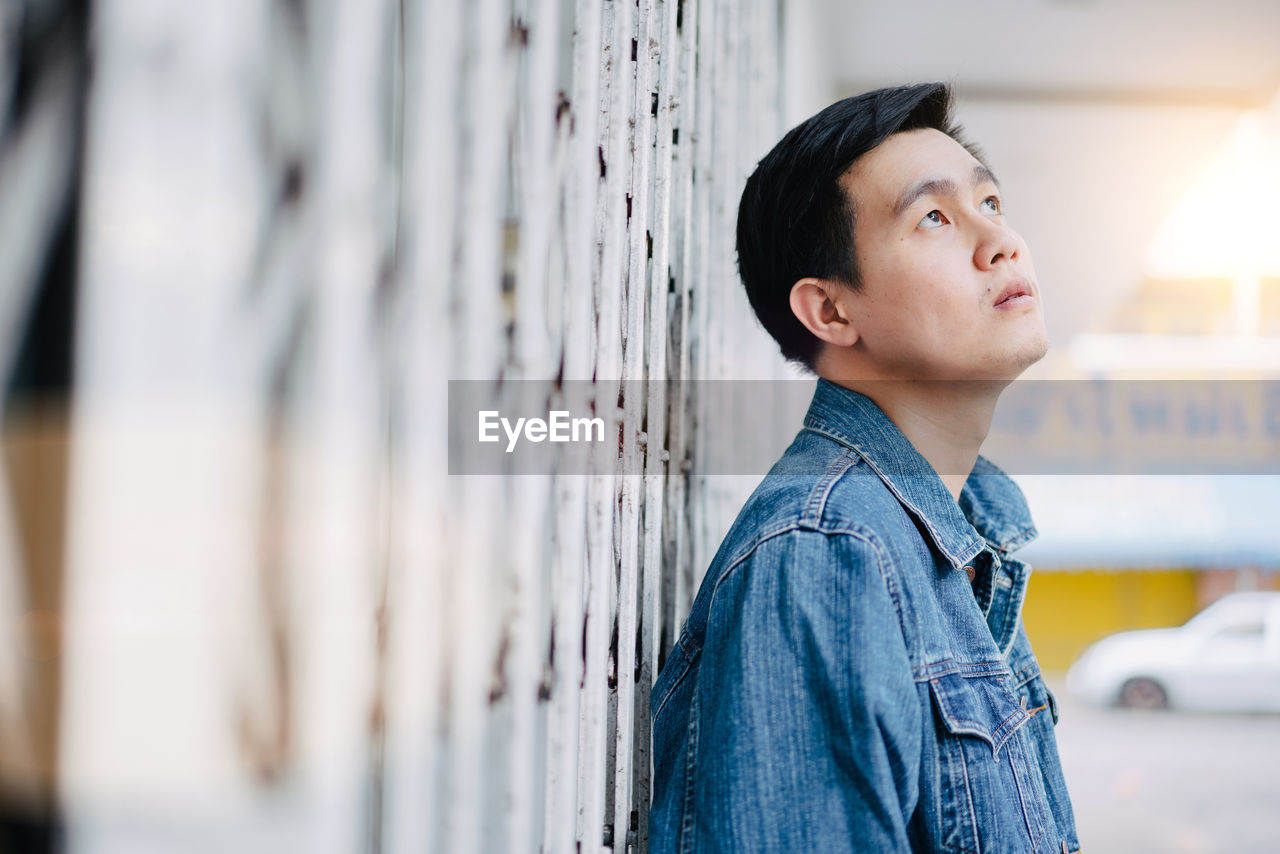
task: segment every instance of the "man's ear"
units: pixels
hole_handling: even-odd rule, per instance
[[[848,301],[849,289],[831,280],[809,277],[798,280],[792,287],[789,300],[791,309],[800,322],[822,341],[840,347],[850,347],[858,341],[859,334],[850,321]]]

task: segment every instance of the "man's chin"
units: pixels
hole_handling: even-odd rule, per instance
[[[1009,377],[1011,381],[1019,376],[1033,365],[1042,360],[1047,354],[1049,347],[1047,334],[1041,333],[1014,350],[1009,355],[1009,366],[1012,373]]]
[[[1028,368],[1042,360],[1047,355],[1049,348],[1049,343],[1047,335],[1043,335],[1036,343],[1030,355],[1030,357],[1023,369]]]
[[[1048,351],[1047,341],[1040,341],[1023,348],[1007,353],[1005,358],[971,379],[981,382],[1006,385],[1016,380],[1032,366],[1044,358]]]

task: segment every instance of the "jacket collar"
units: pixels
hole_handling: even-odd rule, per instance
[[[803,426],[851,448],[879,476],[899,501],[915,516],[940,551],[958,568],[989,546],[1004,555],[1032,540],[1037,534],[1021,490],[1003,471],[981,455],[962,489],[957,504],[934,469],[890,419],[868,397],[820,378]]]

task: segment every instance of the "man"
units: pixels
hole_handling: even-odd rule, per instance
[[[1039,289],[1027,246],[1006,223],[995,178],[950,122],[948,87],[936,84],[880,90],[836,103],[789,132],[747,181],[739,212],[738,247],[742,279],[755,312],[787,357],[807,366],[821,378],[800,434],[746,504],[715,557],[653,692],[655,777],[651,838],[652,851],[1044,852],[1077,852],[1077,833],[1055,743],[1056,711],[1019,617],[1030,569],[1011,554],[1036,535],[1019,488],[979,453],[1001,390],[1047,350]]]

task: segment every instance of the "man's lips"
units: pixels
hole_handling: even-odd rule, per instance
[[[1010,306],[1032,299],[1032,289],[1029,283],[1024,280],[1015,280],[1005,287],[996,300],[994,304],[997,308],[1003,305]]]

